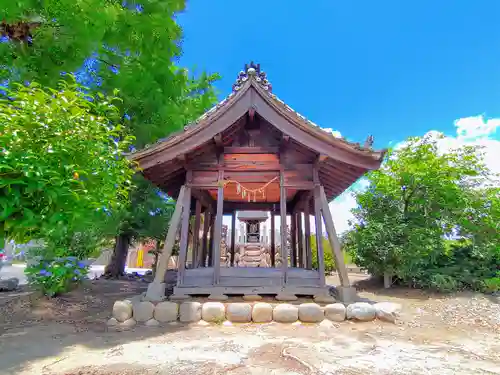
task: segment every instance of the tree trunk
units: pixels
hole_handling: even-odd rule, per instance
[[[384,275],[384,288],[386,289],[391,288],[392,284],[392,274],[385,272]]]
[[[154,278],[156,274],[156,270],[158,265],[159,256],[161,252],[161,244],[160,240],[157,240],[156,243],[156,249],[154,253],[154,261],[152,265],[152,276],[154,280]]]
[[[128,234],[121,234],[116,237],[114,250],[109,263],[105,268],[104,277],[107,278],[118,278],[125,274],[125,265],[131,238]]]

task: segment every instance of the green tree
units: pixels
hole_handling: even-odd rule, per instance
[[[119,208],[126,200],[133,172],[128,161],[123,155],[133,138],[124,135],[118,110],[114,104],[118,99],[101,95],[90,98],[78,85],[61,82],[58,89],[44,89],[34,82],[28,87],[19,85],[7,93],[9,99],[0,100],[0,197],[0,236],[23,242],[33,238],[41,238],[53,245],[72,234],[84,230],[86,226],[105,216],[105,211]]]
[[[438,152],[438,139],[432,137],[412,138],[400,149],[390,152],[382,168],[369,174],[370,188],[357,195],[358,208],[354,209],[355,223],[353,232],[347,235],[346,244],[353,253],[356,264],[367,269],[374,275],[389,274],[411,285],[432,286],[439,284],[436,267],[443,268],[443,256],[450,260],[453,252],[447,244],[446,236],[455,236],[474,246],[467,246],[471,258],[483,258],[483,265],[488,264],[489,277],[493,277],[500,257],[498,188],[487,187],[491,173],[483,163],[480,148],[467,146],[444,153]],[[451,274],[446,274],[441,283],[450,286],[449,279],[459,275],[456,270]]]
[[[33,80],[52,86],[64,72],[75,72],[85,62],[85,69],[78,75],[92,91],[101,91],[107,93],[118,88],[121,101],[119,107],[129,132],[136,137],[135,147],[142,147],[181,128],[205,112],[215,101],[216,97],[211,85],[219,76],[202,73],[197,77],[189,75],[186,69],[179,68],[174,62],[181,54],[181,43],[182,31],[174,18],[175,14],[184,10],[185,0],[158,1],[154,0],[145,0],[133,2],[90,0],[83,2],[68,0],[49,0],[42,2],[29,0],[2,3],[3,20],[0,31],[4,37],[8,37],[9,43],[0,43],[0,77],[11,81],[24,82]],[[115,250],[106,274],[116,277],[122,273],[130,241],[139,230],[145,208],[157,203],[154,190],[141,181],[133,192],[128,211],[112,211],[117,217]]]
[[[43,85],[54,86],[62,74],[77,71],[88,58],[86,71],[82,72],[81,77],[90,88],[108,93],[117,88],[122,99],[121,112],[130,116],[129,128],[136,138],[135,147],[141,147],[183,127],[210,107],[215,99],[211,84],[218,76],[202,73],[197,79],[189,75],[186,69],[178,68],[173,61],[181,55],[181,43],[182,31],[173,16],[185,8],[185,0],[158,1],[154,0],[129,1],[97,0],[78,1],[68,0],[50,0],[44,1],[20,0],[2,2],[2,21],[0,28],[1,35],[9,38],[9,43],[0,43],[0,79],[22,82],[36,81]]]

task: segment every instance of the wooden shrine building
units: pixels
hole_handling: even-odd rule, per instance
[[[180,247],[178,276],[174,296],[196,295],[261,294],[290,295],[328,295],[325,279],[322,241],[317,241],[318,268],[313,270],[310,237],[312,219],[317,237],[322,237],[324,221],[342,285],[337,289],[341,299],[348,299],[352,291],[328,203],[343,192],[366,172],[379,168],[385,152],[372,150],[373,137],[369,137],[363,146],[348,142],[319,127],[292,109],[272,93],[271,85],[259,65],[250,63],[238,76],[230,95],[182,131],[132,154],[130,158],[138,163],[144,176],[177,201],[163,253],[158,266],[156,279],[147,291],[151,299],[159,298],[164,291],[164,281],[166,266],[178,230],[180,229]],[[270,267],[236,267],[234,260],[236,254],[234,232],[237,211],[267,211],[271,218]],[[221,265],[220,249],[223,215],[232,215],[230,262]],[[280,250],[276,245],[274,222],[280,223]],[[194,240],[189,244],[190,215],[194,216],[193,226]],[[287,215],[290,222],[290,241],[287,247]]]

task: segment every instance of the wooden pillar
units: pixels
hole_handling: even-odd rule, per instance
[[[206,267],[209,246],[208,241],[208,236],[210,225],[210,212],[208,208],[205,209],[204,218],[203,229],[202,248],[201,265],[202,267]]]
[[[231,267],[234,267],[235,251],[236,228],[236,212],[234,211],[232,212],[231,221],[231,246],[230,255],[231,253],[230,263]]]
[[[297,229],[298,245],[299,265],[300,268],[305,268],[304,255],[303,237],[302,226],[302,212],[298,211],[300,212],[297,212]]]
[[[177,284],[182,285],[184,278],[185,271],[189,238],[189,222],[190,216],[191,194],[191,188],[186,185],[183,200],[182,222],[181,227],[180,249],[179,253],[178,274]]]
[[[168,263],[170,259],[177,234],[181,221],[184,199],[185,191],[186,187],[182,186],[177,200],[175,209],[173,214],[171,218],[168,230],[163,249],[159,257],[155,274],[154,283],[160,284],[165,282],[165,275],[167,271],[168,267]]]
[[[276,253],[275,238],[275,216],[274,209],[271,213],[271,239],[270,237],[271,243],[271,255],[270,253],[271,259],[271,266],[274,267],[275,267],[275,257]]]
[[[291,215],[291,263],[291,267],[297,267],[297,216],[295,211]]]
[[[322,209],[329,240],[333,253],[335,260],[340,281],[342,287],[350,287],[350,282],[348,276],[347,269],[345,265],[340,243],[337,236],[330,210],[329,211],[328,202],[324,190],[323,186],[320,186],[319,191],[321,202]]]
[[[314,201],[315,215],[316,237],[317,250],[318,270],[320,278],[320,286],[325,286],[325,275],[324,254],[322,240],[322,225],[321,208],[320,185],[316,185],[314,191]]]
[[[208,259],[208,265],[209,267],[213,267],[213,249],[214,239],[215,219],[215,215],[213,211],[211,211],[210,216],[210,238],[209,242]]]
[[[199,267],[199,263],[200,253],[199,244],[200,240],[199,236],[201,220],[201,202],[197,198],[195,208],[195,219],[193,229],[193,235],[192,258],[192,268],[196,268]]]
[[[304,208],[304,226],[305,232],[304,230],[305,242],[305,269],[312,269],[312,258],[311,241],[311,236],[310,227],[311,229],[310,220],[310,200],[308,200]]]
[[[220,251],[221,237],[223,218],[223,202],[224,198],[223,189],[223,185],[219,184],[217,195],[217,203],[214,234],[213,249],[214,278],[214,284],[218,284],[220,277]],[[219,182],[222,182],[223,178],[223,171],[219,169]]]
[[[282,279],[283,285],[286,284],[287,280],[288,256],[287,241],[287,235],[286,212],[286,189],[284,185],[284,173],[283,168],[280,172],[280,208],[281,228],[280,232],[281,236],[281,245],[282,267]]]

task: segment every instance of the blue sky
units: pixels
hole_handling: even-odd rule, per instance
[[[497,22],[500,11],[500,1],[490,0],[470,1],[450,0],[430,1],[372,0],[356,1],[314,0],[308,3],[296,0],[276,0],[270,1],[188,0],[187,11],[179,17],[185,33],[181,63],[187,66],[221,73],[223,79],[216,84],[222,96],[228,94],[237,73],[245,63],[254,60],[267,72],[275,93],[292,107],[321,126],[338,130],[348,139],[361,142],[370,134],[375,135],[375,147],[384,147],[412,135],[422,135],[429,130],[436,129],[449,134],[455,133],[453,121],[459,118],[482,114],[491,117],[500,116],[500,29]]]
[[[500,0],[437,0],[404,1],[400,0],[360,1],[314,0],[307,2],[295,0],[242,1],[216,0],[188,0],[187,10],[178,18],[184,29],[183,57],[180,62],[184,66],[221,73],[223,79],[217,83],[221,98],[229,93],[237,73],[251,60],[261,65],[273,86],[273,92],[293,108],[322,127],[334,129],[351,141],[363,142],[369,134],[375,135],[375,148],[394,146],[410,136],[421,136],[430,131],[444,132],[449,138],[445,145],[480,144],[488,148],[490,166],[500,172],[500,31],[497,20],[500,13]],[[345,193],[330,204],[339,232],[346,230],[351,208],[356,205],[351,193]]]

